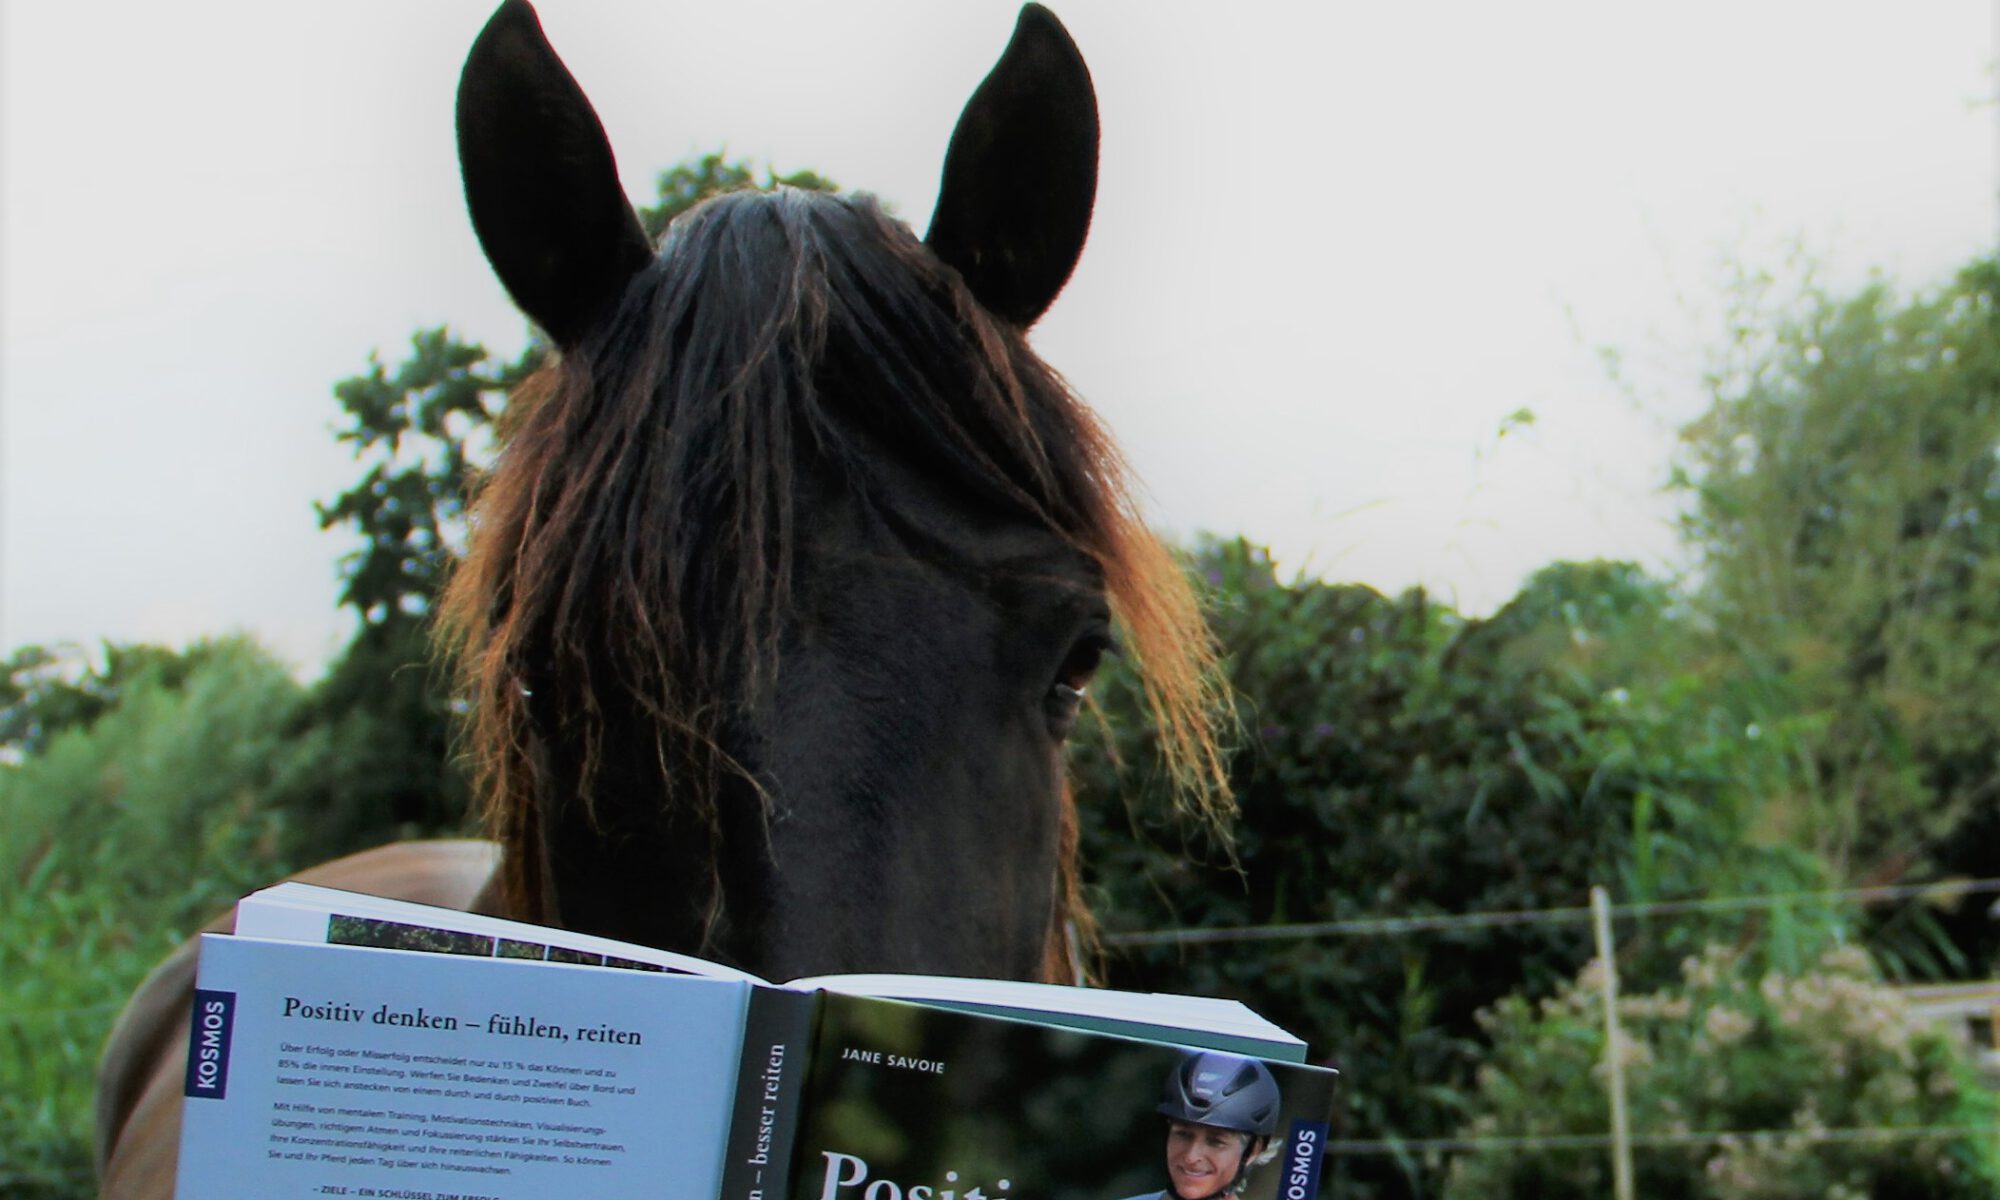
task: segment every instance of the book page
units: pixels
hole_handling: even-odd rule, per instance
[[[1304,1061],[1306,1043],[1238,1002],[1217,998],[1123,991],[1015,981],[910,975],[874,974],[830,976],[795,981],[788,986],[911,1001],[1181,1044],[1197,1044],[1291,1061]]]
[[[519,970],[497,960],[204,936],[186,1076],[178,1195],[217,1200],[279,1200],[336,1196],[375,1200],[523,1200],[586,1195],[712,1200],[718,1188],[749,984],[675,975],[568,969]]]
[[[749,973],[697,958],[568,931],[289,881],[247,896],[237,906],[237,933],[249,937],[672,972],[763,982]],[[907,1000],[1181,1044],[1195,1044],[1293,1061],[1305,1060],[1306,1043],[1237,1002],[1223,999],[984,979],[888,974],[853,974],[795,980],[784,986],[797,990],[818,989]]]

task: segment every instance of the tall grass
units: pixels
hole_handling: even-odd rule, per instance
[[[94,1195],[90,1146],[93,1085],[102,1042],[125,999],[158,958],[241,893],[278,877],[286,869],[282,820],[275,799],[325,760],[325,742],[286,732],[304,693],[279,665],[249,642],[231,641],[204,648],[198,665],[175,685],[158,674],[141,674],[94,724],[61,732],[25,761],[0,766],[0,1199],[66,1200]]]

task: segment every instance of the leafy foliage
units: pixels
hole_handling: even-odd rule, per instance
[[[1194,564],[1216,595],[1216,625],[1248,734],[1230,767],[1242,810],[1232,856],[1135,815],[1162,809],[1133,799],[1148,788],[1149,735],[1125,678],[1114,672],[1101,686],[1109,727],[1075,755],[1095,910],[1109,932],[1163,927],[1228,928],[1582,906],[1594,882],[1642,900],[1823,886],[1815,860],[1750,838],[1754,785],[1779,771],[1770,739],[1746,740],[1691,656],[1673,652],[1690,637],[1667,589],[1625,564],[1567,564],[1545,570],[1493,619],[1469,622],[1415,590],[1392,600],[1363,587],[1278,581],[1266,553],[1237,541],[1205,548]],[[1445,1137],[1461,1123],[1460,1102],[1486,1049],[1475,1013],[1509,993],[1547,994],[1590,957],[1589,927],[1579,920],[1502,923],[1489,927],[1135,948],[1108,963],[1112,985],[1236,996],[1327,1050],[1346,1073],[1350,1138]],[[1643,930],[1632,943],[1639,974],[1664,972],[1706,938],[1747,935],[1752,917],[1721,913]],[[1441,1161],[1348,1157],[1337,1165],[1345,1196],[1423,1194]],[[1764,947],[1783,962],[1807,960],[1838,926],[1839,914],[1802,910]]]
[[[1671,1139],[1634,1148],[1635,1190],[1658,1200],[1789,1200],[1794,1197],[1985,1197],[2000,1189],[2000,1158],[1990,1134],[2000,1107],[1976,1080],[1966,1052],[1951,1035],[1913,1021],[1902,996],[1877,982],[1868,955],[1852,947],[1835,948],[1797,975],[1754,971],[1732,947],[1713,946],[1685,961],[1679,982],[1649,994],[1620,994],[1618,1052],[1627,1081],[1631,1129]],[[1479,1074],[1471,1136],[1533,1139],[1604,1135],[1608,1128],[1601,964],[1594,962],[1574,981],[1540,1003],[1510,995],[1483,1017],[1496,1049]],[[1546,1200],[1604,1196],[1612,1191],[1608,1154],[1600,1144],[1465,1155],[1451,1168],[1444,1197],[1534,1196]],[[1910,1136],[1850,1138],[1828,1132],[1908,1129]],[[1745,1130],[1775,1130],[1779,1136],[1752,1139],[1695,1135]]]
[[[1705,605],[1730,650],[1783,694],[1799,732],[1799,761],[1781,811],[1789,835],[1828,854],[1855,877],[1891,878],[1912,870],[2000,871],[1991,835],[2000,770],[2000,440],[2000,265],[1978,262],[1936,293],[1903,301],[1881,282],[1845,298],[1814,290],[1770,313],[1768,279],[1745,284],[1731,346],[1711,375],[1714,405],[1687,433],[1688,461],[1680,478],[1695,500],[1683,532],[1705,557]],[[1951,835],[1970,820],[1982,822],[1979,851]]]
[[[186,931],[286,869],[283,823],[273,800],[319,768],[332,750],[324,736],[294,737],[289,728],[304,692],[269,655],[242,641],[222,641],[177,654],[154,647],[128,648],[110,656],[111,665],[85,674],[77,690],[106,700],[90,722],[77,721],[49,734],[30,757],[0,774],[0,964],[0,1194],[21,1197],[90,1194],[89,1114],[95,1059],[123,998]],[[106,678],[118,680],[113,697],[99,691]]]
[[[351,445],[368,468],[355,486],[318,510],[321,526],[350,525],[363,536],[363,546],[343,559],[341,604],[353,608],[366,628],[380,628],[423,616],[441,585],[453,554],[449,541],[462,527],[476,437],[487,433],[508,391],[540,364],[545,351],[533,344],[515,361],[486,371],[487,352],[438,328],[414,334],[411,355],[391,374],[371,355],[368,373],[338,382],[333,393],[350,421],[336,436]]]
[[[98,660],[76,647],[23,646],[0,663],[0,763],[41,753],[58,734],[73,728],[87,728],[117,702],[132,681],[142,679],[177,688],[213,647],[198,645],[185,654],[150,645],[105,643]]]

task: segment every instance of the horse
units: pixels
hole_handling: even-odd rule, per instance
[[[551,362],[510,398],[495,462],[473,498],[468,551],[438,605],[441,640],[469,713],[465,741],[490,842],[411,843],[372,850],[302,873],[314,882],[513,917],[705,956],[772,978],[861,970],[1069,980],[1076,964],[1067,929],[1086,916],[1078,897],[1076,812],[1064,778],[1064,747],[1102,658],[1115,650],[1132,659],[1167,766],[1197,806],[1227,795],[1214,736],[1220,677],[1194,594],[1171,554],[1140,520],[1123,462],[1102,426],[1026,339],[1073,273],[1094,206],[1099,131],[1094,90],[1081,54],[1054,15],[1032,3],[953,129],[930,229],[921,239],[869,197],[781,189],[716,196],[684,214],[652,246],[622,190],[602,124],[523,0],[506,0],[472,43],[456,97],[460,165],[473,229],[501,284],[552,344]],[[105,1198],[171,1196],[194,949],[190,943],[154,971],[118,1019],[100,1071],[96,1153]]]

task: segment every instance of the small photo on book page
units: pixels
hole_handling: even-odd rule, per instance
[[[695,974],[718,978],[754,980],[749,974],[693,957],[579,933],[480,915],[324,888],[289,881],[244,897],[237,907],[236,932],[243,936],[285,941],[359,946],[417,952],[599,966],[639,971]]]

